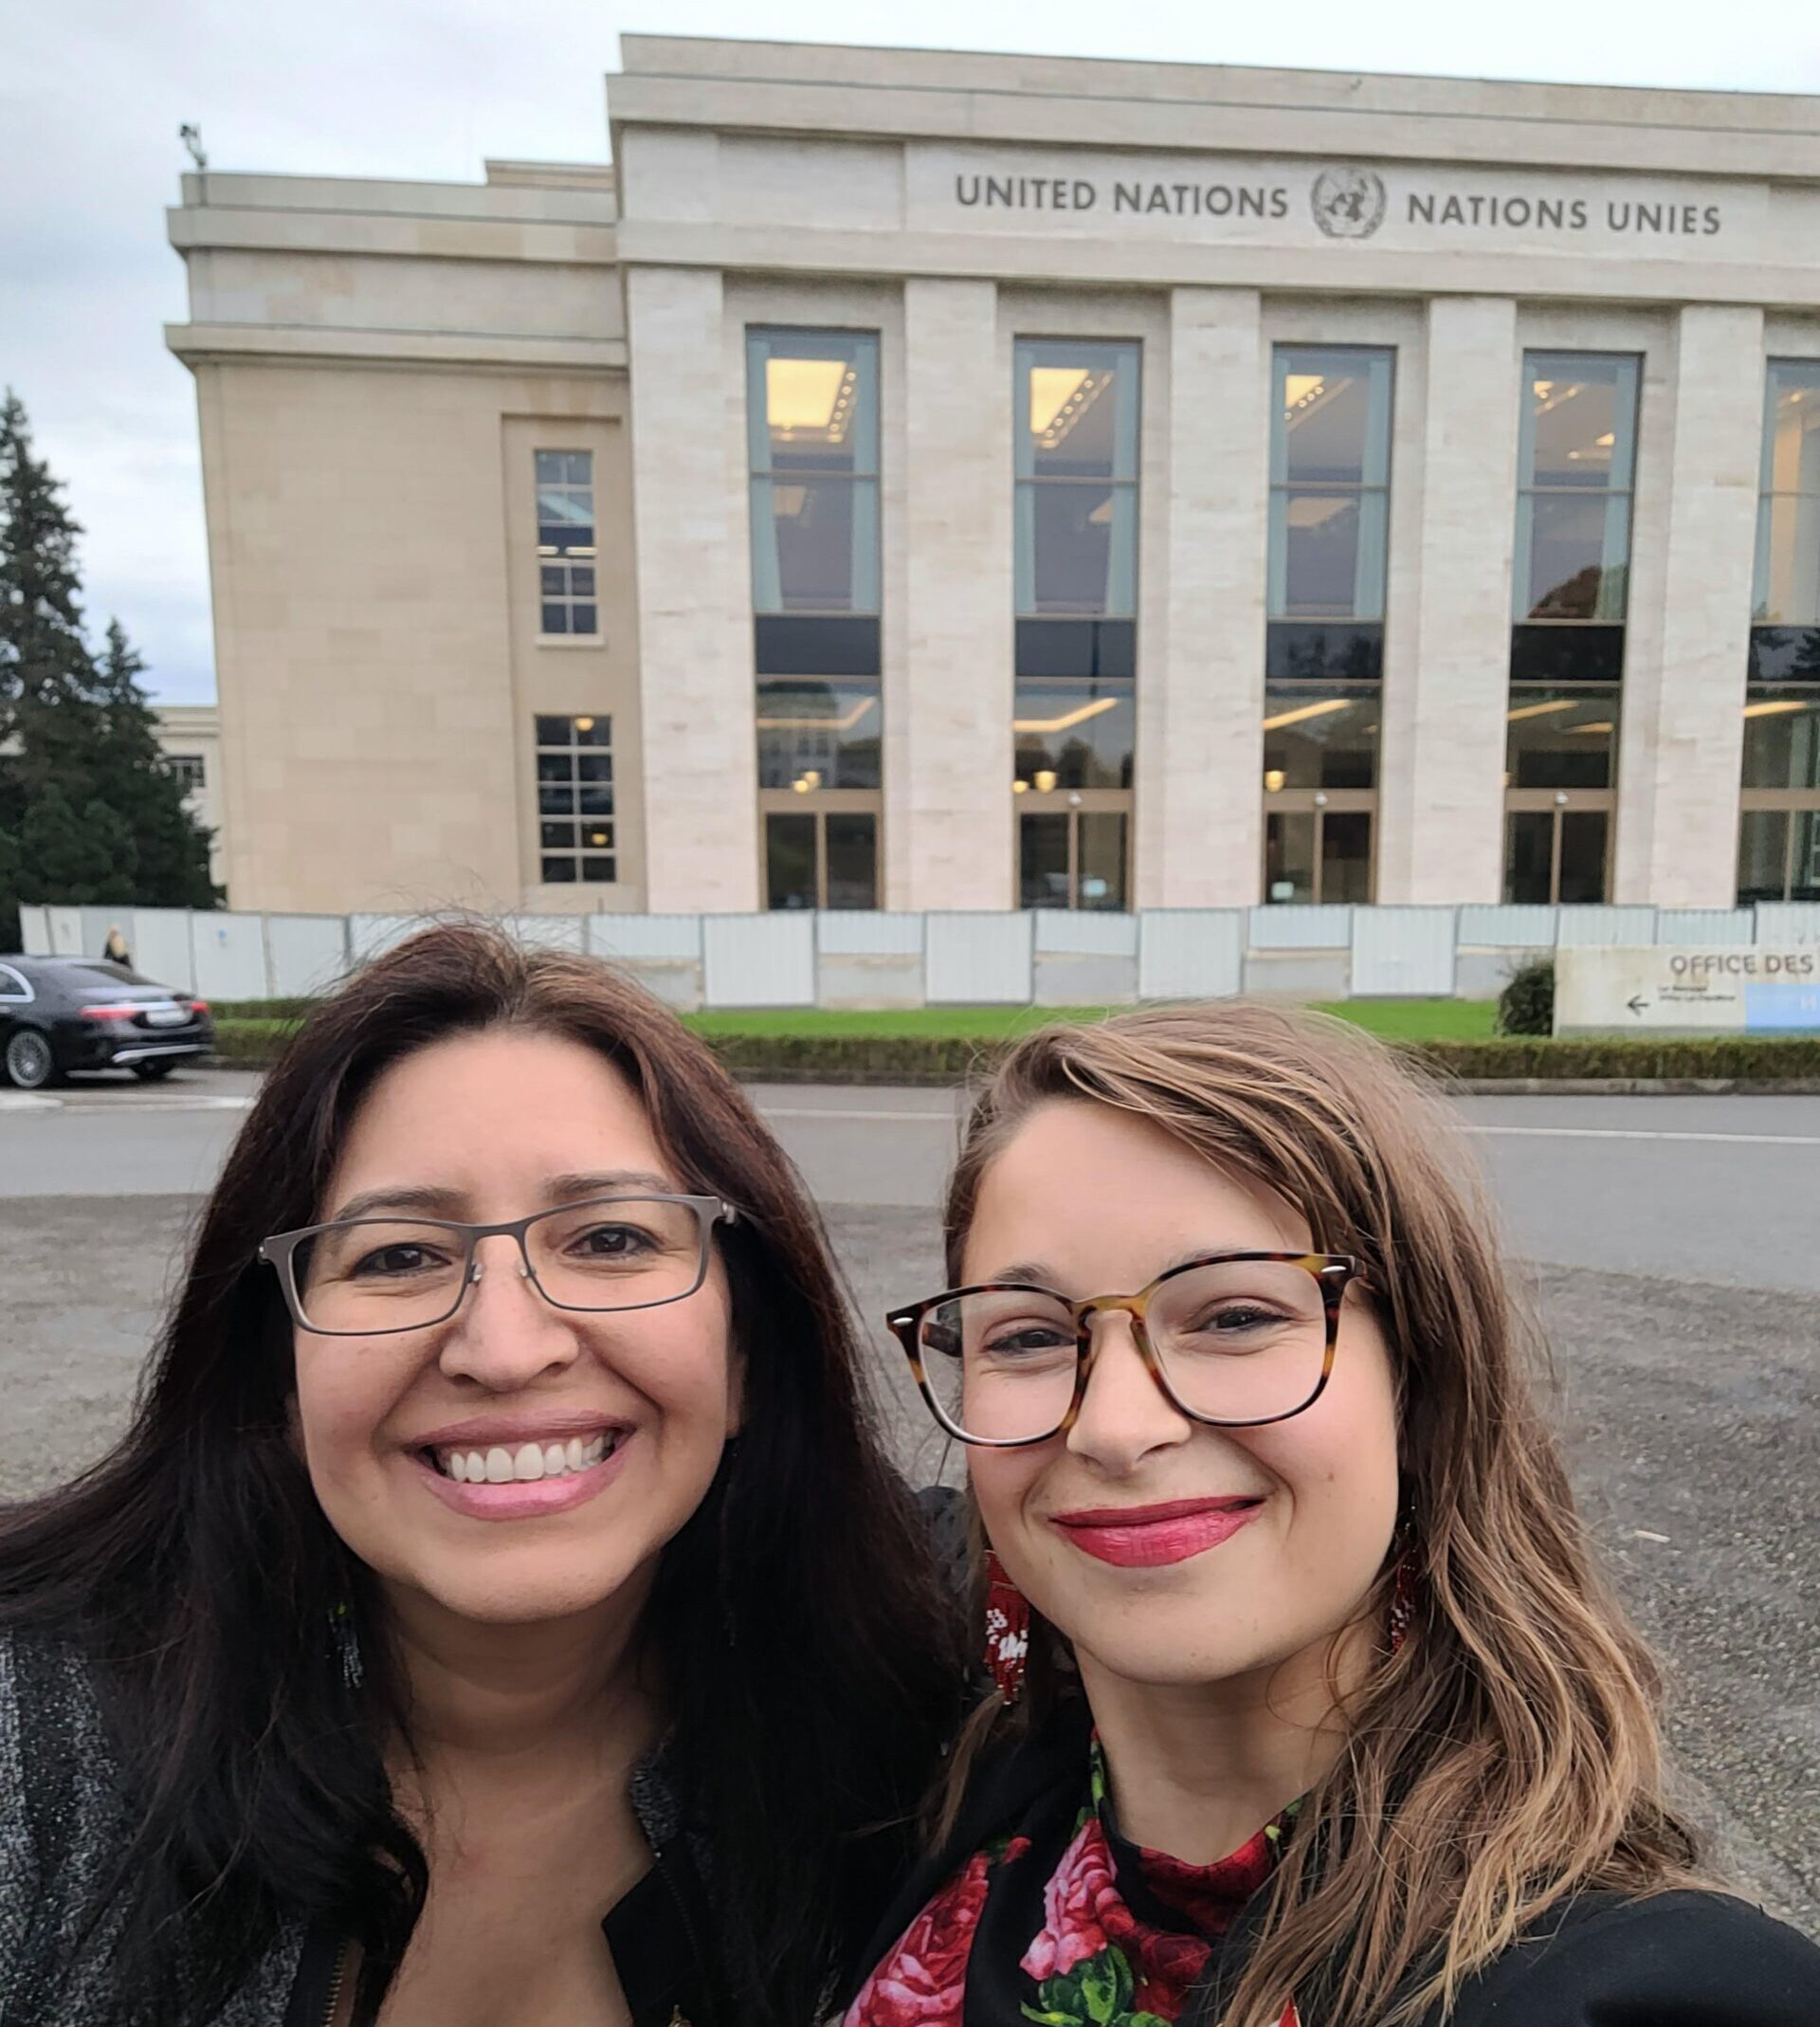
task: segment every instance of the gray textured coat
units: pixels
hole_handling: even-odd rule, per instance
[[[133,2017],[133,1995],[118,1991],[106,1963],[121,1912],[108,1902],[109,1870],[127,1831],[115,1763],[86,1665],[70,1651],[0,1631],[0,2027],[117,2027]],[[687,1940],[672,1910],[679,1891],[698,1891],[706,1871],[706,1851],[695,1834],[682,1831],[659,1755],[639,1765],[630,1795],[658,1863],[605,1923],[636,2020],[671,2018],[674,1993],[691,1990]],[[306,1936],[301,1921],[287,1925],[210,2027],[283,2027],[298,1984]]]
[[[0,2027],[115,2027],[131,2014],[130,1997],[113,1988],[104,1964],[120,1915],[103,1900],[107,1872],[125,1830],[115,1768],[87,1671],[76,1655],[0,1633]],[[301,1925],[281,1937],[228,2007],[215,2016],[214,2027],[282,2027],[303,1941]],[[58,1971],[74,1951],[67,1982],[57,1990]],[[37,1763],[53,1754],[55,1766]]]

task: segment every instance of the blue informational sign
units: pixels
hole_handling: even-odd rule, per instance
[[[1746,1032],[1785,1032],[1820,1030],[1820,985],[1813,982],[1750,980],[1744,986]]]

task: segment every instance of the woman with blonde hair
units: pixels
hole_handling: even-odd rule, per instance
[[[1556,1447],[1530,1395],[1531,1337],[1447,1109],[1377,1045],[1333,1021],[1236,1004],[1149,1012],[1034,1034],[1014,1049],[976,1104],[947,1199],[947,1289],[890,1317],[937,1420],[965,1444],[981,1555],[975,1601],[997,1685],[953,1753],[929,1854],[875,1938],[876,1967],[847,2009],[845,2027],[1158,2027],[1177,2020],[1247,2027],[1810,2027],[1820,2018],[1820,1950],[1712,1883],[1661,1769],[1655,1665],[1596,1573]]]

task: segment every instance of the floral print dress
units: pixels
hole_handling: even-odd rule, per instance
[[[1128,1843],[1115,1826],[1102,1751],[1097,1737],[1092,1741],[1087,1799],[1078,1813],[1071,1836],[1035,1898],[1042,1859],[1040,1841],[1019,1834],[974,1854],[932,1899],[868,1980],[846,2016],[842,2027],[975,2027],[1028,2020],[1041,2027],[1173,2027],[1215,1948],[1241,1908],[1270,1877],[1301,1804],[1295,1802],[1236,1853],[1201,1868]],[[974,1953],[984,1929],[997,1933],[1000,1946]],[[1285,2007],[1282,2027],[1301,2027],[1293,2003]],[[1023,1952],[1010,1964],[1007,1942]]]

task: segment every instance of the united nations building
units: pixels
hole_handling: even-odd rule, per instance
[[[170,233],[188,266],[190,319],[167,334],[198,391],[215,613],[225,873],[235,908],[330,912],[459,902],[535,912],[1227,908],[1285,903],[1736,904],[1820,899],[1820,100],[1801,99],[628,37],[595,165],[489,162],[483,184],[394,183],[207,172],[188,176]]]

